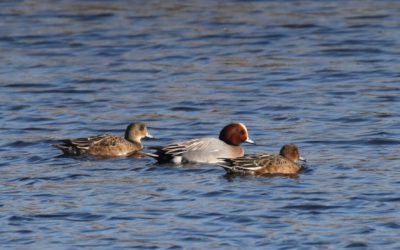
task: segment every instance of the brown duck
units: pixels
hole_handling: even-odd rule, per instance
[[[285,144],[281,149],[279,155],[273,154],[259,154],[249,155],[241,157],[229,159],[224,159],[224,162],[218,165],[224,168],[227,172],[231,173],[248,174],[254,175],[273,174],[295,174],[299,172],[302,168],[298,161],[304,159],[300,157],[299,148],[294,144]]]
[[[141,143],[141,138],[153,138],[148,132],[145,123],[132,123],[127,126],[125,133],[125,138],[108,134],[99,135],[85,138],[65,139],[62,144],[54,144],[53,146],[62,150],[65,155],[88,155],[109,157],[126,156],[130,155],[143,149],[143,145]]]

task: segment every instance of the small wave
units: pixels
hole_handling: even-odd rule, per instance
[[[64,213],[44,214],[39,214],[33,215],[30,217],[37,219],[63,219],[71,221],[96,221],[105,218],[103,215],[98,215],[90,213],[78,212],[71,212],[69,213]]]
[[[284,209],[290,209],[307,210],[322,210],[337,209],[342,207],[340,206],[331,206],[315,204],[305,204],[301,205],[290,205],[282,207]]]

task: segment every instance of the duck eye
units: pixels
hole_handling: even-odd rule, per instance
[[[144,125],[142,125],[138,128],[142,131],[145,129]]]

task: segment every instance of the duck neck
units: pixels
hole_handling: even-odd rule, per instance
[[[128,136],[128,137],[126,136],[125,138],[126,140],[136,144],[141,144],[141,137],[134,137]]]

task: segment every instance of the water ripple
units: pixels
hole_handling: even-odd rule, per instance
[[[1,89],[0,164],[1,178],[0,197],[1,249],[106,248],[216,249],[342,249],[347,248],[398,249],[399,199],[395,191],[399,185],[399,109],[399,3],[392,1],[349,1],[344,4],[322,1],[293,2],[289,1],[198,1],[190,3],[175,1],[144,1],[140,4],[121,1],[35,1],[0,1],[0,61]],[[242,145],[247,153],[277,153],[283,143],[297,143],[308,165],[297,176],[251,176],[229,175],[219,166],[208,164],[192,164],[181,166],[156,163],[151,157],[104,159],[93,157],[66,157],[50,145],[63,139],[107,133],[123,136],[126,125],[135,121],[147,122],[155,140],[142,140],[147,152],[151,147],[196,137],[216,137],[223,126],[232,121],[244,122],[257,145]]]

